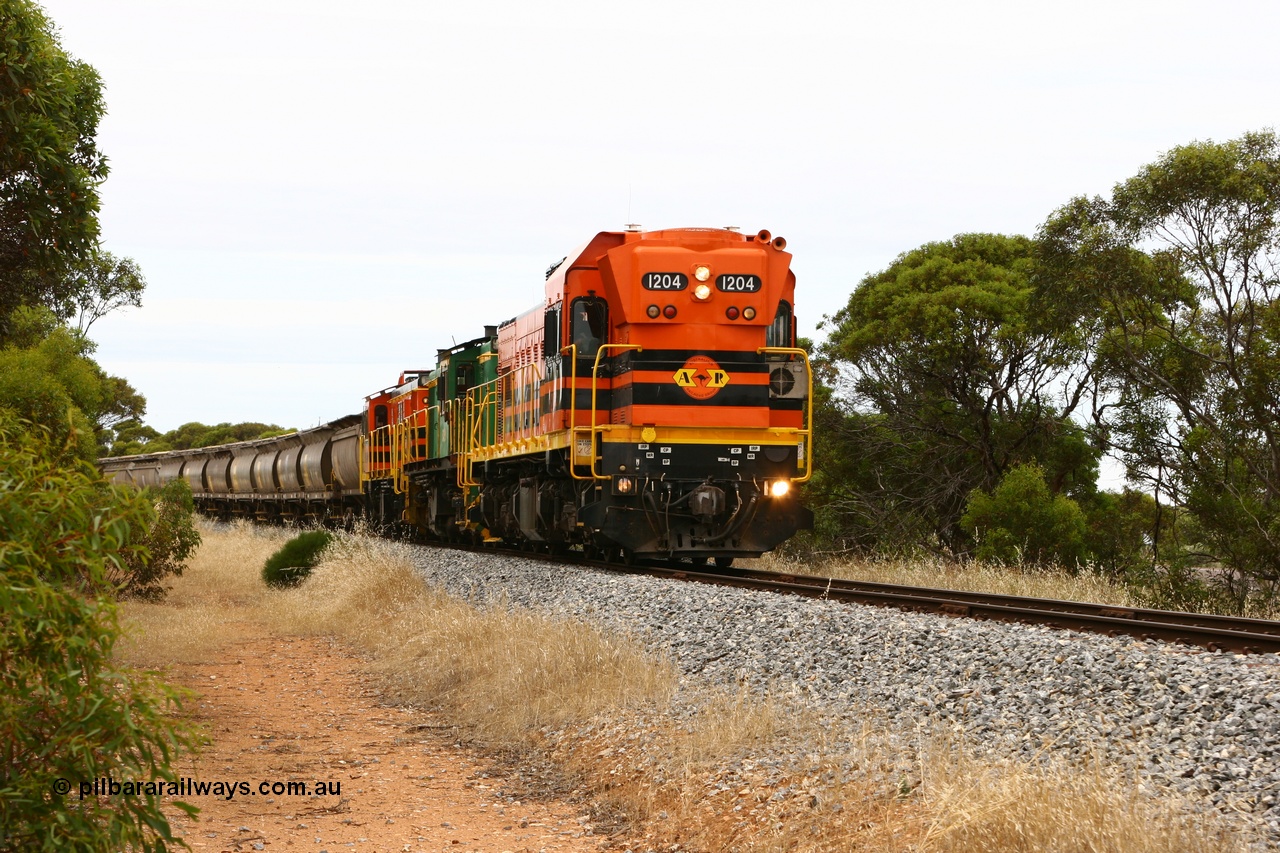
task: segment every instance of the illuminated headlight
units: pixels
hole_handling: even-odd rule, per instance
[[[696,300],[701,301],[706,301],[711,296],[711,289],[709,285],[705,284],[701,284],[694,288],[693,295]]]
[[[633,480],[629,477],[619,477],[616,481],[616,489],[617,493],[625,495],[629,494],[633,491],[634,485]]]
[[[783,498],[790,492],[790,483],[786,480],[779,480],[768,484],[768,490],[771,497],[776,498]]]
[[[710,268],[704,265],[695,266],[694,273],[695,279],[700,282],[705,282],[709,280],[711,273]]]

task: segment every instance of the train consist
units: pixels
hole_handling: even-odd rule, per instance
[[[805,351],[796,347],[795,280],[784,241],[764,231],[748,236],[731,229],[602,232],[547,271],[543,301],[468,342],[438,351],[434,368],[403,371],[396,384],[368,396],[360,413],[297,434],[214,447],[101,460],[104,472],[114,481],[153,485],[186,478],[202,511],[215,516],[330,524],[366,517],[372,524],[448,541],[502,542],[553,551],[574,547],[611,559],[668,556],[728,561],[767,552],[813,521],[793,487],[810,477],[812,375]]]

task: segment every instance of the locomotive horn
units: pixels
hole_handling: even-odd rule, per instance
[[[757,233],[757,240],[763,243],[767,243],[771,241],[772,235],[767,229],[763,229]]]
[[[773,240],[772,244],[775,249],[780,250],[786,249],[787,242],[784,237],[779,236]]]

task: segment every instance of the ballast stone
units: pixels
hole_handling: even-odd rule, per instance
[[[415,548],[415,565],[429,581],[458,596],[482,604],[527,607],[553,616],[576,618],[633,635],[656,653],[669,654],[691,686],[715,683],[801,702],[857,731],[870,713],[891,737],[912,738],[924,723],[960,729],[971,743],[998,754],[1033,759],[1047,749],[1084,761],[1097,756],[1136,771],[1145,783],[1203,796],[1224,813],[1252,812],[1280,846],[1280,691],[1280,656],[1248,656],[1031,626],[984,622],[603,572],[503,556]]]

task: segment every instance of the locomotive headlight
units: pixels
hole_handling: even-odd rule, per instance
[[[661,311],[657,305],[650,305],[647,309],[647,314],[649,318],[656,319],[660,315]]]
[[[711,272],[708,266],[702,265],[697,265],[694,270],[694,276],[697,281],[701,282],[705,282],[709,280]]]
[[[768,491],[771,497],[776,498],[783,498],[790,492],[790,483],[786,480],[778,480],[768,484]]]
[[[700,284],[694,288],[693,295],[696,300],[701,301],[705,301],[710,298],[711,290],[710,285],[704,284]]]
[[[616,480],[616,487],[617,493],[625,495],[630,494],[632,491],[634,486],[632,478],[626,477],[618,477]]]
[[[757,313],[755,308],[749,306],[743,309],[742,316],[747,320],[753,320]]]

